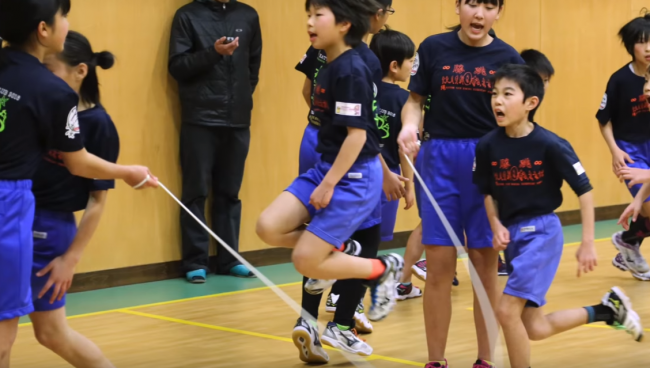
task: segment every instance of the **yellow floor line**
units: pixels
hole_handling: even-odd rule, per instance
[[[270,289],[268,286],[263,287],[241,290],[229,292],[212,294],[208,295],[186,298],[154,303],[132,306],[126,308],[133,309],[137,309],[178,303],[182,302],[198,300],[219,297],[242,294]],[[102,315],[115,312],[120,312],[124,310],[124,308],[117,308],[119,309],[114,309],[89,313],[70,316],[66,319],[73,319],[94,316]],[[288,283],[276,285],[278,287],[284,287],[300,285],[303,283],[301,282],[295,282],[291,283]],[[31,321],[25,323],[19,324],[19,327],[32,325]]]
[[[282,337],[260,333],[208,324],[168,317],[141,312],[128,309],[116,310],[118,312],[154,319],[170,322],[215,330],[262,338],[285,342],[294,343],[291,338]],[[402,359],[378,355],[373,354],[373,355],[364,359],[368,361],[373,360],[381,360],[419,367],[421,367],[425,364]],[[323,347],[328,350],[338,351],[339,350],[325,345]]]
[[[229,292],[212,294],[208,295],[187,298],[177,299],[168,301],[132,306],[126,308],[133,309],[137,309],[156,306],[167,305],[189,301],[205,299],[254,292],[271,289],[267,286],[255,288]],[[73,319],[94,316],[102,315],[110,313],[122,311],[123,307],[122,308],[114,309],[89,313],[81,314],[67,317],[67,319]],[[277,285],[279,287],[284,287],[300,285],[303,283],[301,282],[296,282]],[[580,244],[580,242],[566,243],[565,247],[575,246]],[[599,239],[596,239],[595,242],[600,242],[610,240],[610,238],[603,238]],[[31,326],[31,322],[28,322],[20,324],[19,327],[27,326]],[[456,261],[461,262],[467,258],[460,258]]]

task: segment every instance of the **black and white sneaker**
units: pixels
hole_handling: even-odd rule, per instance
[[[397,294],[396,286],[400,279],[403,271],[404,263],[402,256],[398,254],[394,253],[378,257],[386,267],[384,272],[377,280],[368,280],[363,283],[371,289],[371,300],[372,304],[368,312],[368,316],[371,321],[378,321],[383,319],[388,316],[395,306]]]
[[[323,343],[329,346],[340,349],[351,354],[363,356],[369,356],[372,354],[373,350],[371,346],[357,336],[354,329],[343,331],[339,328],[337,324],[333,322],[329,322],[322,336]]]
[[[334,294],[330,292],[327,299],[326,304],[326,312],[331,313],[335,313],[337,308],[337,303],[340,296],[339,294]]]
[[[294,345],[298,348],[300,360],[307,363],[319,363],[324,364],[329,362],[329,357],[323,348],[319,338],[319,334],[317,326],[311,326],[304,318],[299,317],[292,333],[292,338]]]
[[[644,333],[640,318],[637,313],[633,310],[631,301],[621,288],[617,287],[613,287],[608,293],[606,293],[601,302],[605,306],[609,307],[614,313],[614,317],[613,322],[608,324],[618,329],[624,329],[627,333],[631,334],[635,341],[639,342],[643,339]]]
[[[308,293],[312,295],[318,295],[323,293],[327,289],[333,286],[337,280],[319,280],[310,278],[304,285],[304,290]],[[345,242],[345,247],[343,253],[354,256],[358,256],[361,251],[361,245],[356,240],[350,239]]]

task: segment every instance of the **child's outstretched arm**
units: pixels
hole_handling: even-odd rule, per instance
[[[310,199],[310,203],[318,210],[327,207],[332,197],[335,186],[350,169],[358,157],[367,139],[366,130],[358,128],[348,127],[348,134],[342,145],[338,154],[331,168],[328,172],[319,186],[314,191]]]
[[[587,273],[594,270],[597,265],[597,256],[594,242],[595,216],[593,200],[593,195],[590,190],[579,197],[579,201],[581,210],[582,226],[582,242],[576,254],[578,265],[577,275],[579,278],[582,273]]]

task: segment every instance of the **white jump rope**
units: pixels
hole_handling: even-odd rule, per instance
[[[497,346],[499,340],[499,327],[496,320],[496,316],[490,302],[485,289],[473,265],[468,257],[464,257],[463,262],[468,271],[482,311],[488,333],[490,349],[494,354],[493,361],[497,367],[503,366],[503,352],[501,343]],[[461,242],[451,226],[448,220],[434,198],[418,172],[409,158],[408,155],[404,154],[407,161],[421,185],[431,203],[436,211],[446,230],[457,250],[458,255],[467,254]],[[499,351],[495,351],[498,346]]]
[[[242,264],[246,266],[252,272],[268,287],[292,309],[308,321],[314,321],[318,324],[320,331],[325,331],[325,325],[319,322],[310,314],[306,311],[258,270],[249,263],[220,238],[207,226],[201,221],[167,188],[159,181],[158,184],[162,188],[198,223],[217,241]],[[360,367],[376,367],[369,362],[362,360],[363,358],[357,355],[349,353],[339,349],[340,353],[355,366]],[[148,178],[139,185],[144,185]]]
[[[201,221],[166,187],[159,180],[158,184],[198,223],[217,241],[240,262],[244,265],[291,308],[300,315],[307,316],[308,320],[316,321],[321,331],[325,331],[325,326],[317,321],[314,317],[303,309],[292,299],[259,271],[236,252]],[[494,362],[498,366],[502,366],[502,352],[501,345],[499,345],[499,353],[494,350],[499,339],[499,328],[496,320],[494,311],[491,305],[485,289],[472,264],[467,256],[463,262],[468,270],[471,279],[481,307],[488,332],[490,346],[490,350],[495,352]],[[435,209],[451,239],[457,249],[458,254],[466,254],[461,242],[416,169],[406,154],[405,156],[408,163]],[[339,350],[346,359],[356,366],[361,367],[375,367],[367,361],[359,361],[359,356]],[[141,187],[151,178],[148,174],[146,179],[132,188],[137,189]]]

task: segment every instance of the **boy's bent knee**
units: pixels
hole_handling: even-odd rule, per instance
[[[275,246],[274,240],[278,233],[277,225],[272,217],[264,213],[262,213],[258,219],[256,226],[256,232],[259,238],[266,243],[271,246]]]
[[[298,249],[294,249],[292,256],[292,261],[297,271],[301,274],[307,277],[311,277],[313,271],[318,265],[314,257],[309,254],[309,252],[305,252]]]

